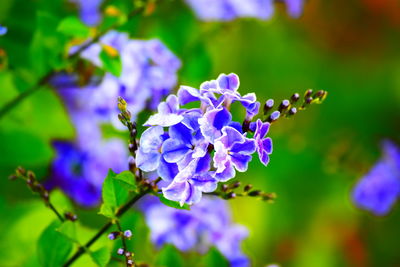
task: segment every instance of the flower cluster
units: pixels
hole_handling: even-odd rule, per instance
[[[384,155],[366,175],[358,182],[353,191],[353,202],[359,207],[370,211],[379,216],[386,215],[390,210],[400,196],[400,150],[394,143],[387,141],[383,145]]]
[[[233,267],[240,267],[249,266],[249,260],[242,252],[240,246],[243,239],[247,237],[248,233],[247,229],[240,225],[234,224],[231,219],[229,208],[226,201],[216,197],[205,197],[199,204],[192,207],[190,211],[186,210],[177,209],[166,206],[153,197],[145,200],[141,206],[145,216],[146,222],[150,229],[151,239],[156,246],[160,247],[166,244],[172,244],[182,251],[196,250],[201,253],[206,253],[211,246],[215,246],[228,260]]]
[[[157,39],[147,40],[131,40],[126,33],[122,33],[115,31],[111,31],[100,39],[99,43],[94,44],[82,52],[81,56],[96,65],[101,67],[102,63],[100,58],[100,54],[103,49],[119,55],[122,62],[122,70],[119,78],[110,73],[106,73],[99,84],[87,97],[85,104],[91,109],[95,111],[97,118],[108,123],[112,121],[117,128],[122,128],[123,126],[118,119],[118,110],[115,104],[116,99],[120,96],[127,100],[129,110],[134,120],[138,113],[146,108],[154,110],[164,97],[170,93],[177,83],[177,72],[181,65],[180,61],[162,42]],[[70,51],[72,52],[79,47],[75,47]]]
[[[103,45],[120,52],[122,63],[122,73],[120,78],[107,72],[99,84],[90,84],[83,88],[77,85],[74,77],[70,75],[60,75],[52,81],[65,103],[71,119],[76,129],[76,140],[72,142],[55,142],[54,145],[57,155],[53,164],[53,176],[48,183],[48,187],[60,187],[72,198],[78,203],[85,206],[92,206],[99,203],[102,183],[110,168],[117,172],[126,170],[128,166],[128,156],[124,142],[118,139],[105,140],[102,135],[101,125],[105,123],[111,123],[118,128],[123,127],[117,117],[118,109],[115,100],[121,95],[128,100],[131,113],[134,116],[145,108],[155,108],[165,94],[169,93],[176,84],[176,72],[180,65],[180,61],[158,40],[143,41],[129,39],[125,33],[111,32],[103,37],[98,44],[91,45],[81,56],[96,65],[101,66],[99,55]]]
[[[145,130],[141,137],[136,159],[137,166],[144,172],[156,172],[167,184],[162,190],[165,197],[170,200],[177,201],[182,205],[185,203],[192,204],[199,202],[203,192],[212,192],[216,190],[218,182],[226,182],[235,176],[236,171],[245,172],[252,158],[252,154],[257,151],[262,164],[268,165],[269,155],[272,151],[272,140],[266,137],[270,124],[259,120],[250,122],[258,112],[260,105],[254,93],[247,94],[242,97],[238,91],[239,85],[239,77],[233,73],[228,75],[222,74],[215,80],[205,82],[200,86],[200,90],[186,86],[181,86],[176,95],[169,95],[165,102],[161,102],[158,107],[158,113],[150,117],[145,124],[150,127]],[[229,109],[233,103],[239,103],[246,110],[246,117],[243,125],[249,125],[248,129],[238,122],[233,120]],[[197,108],[188,108],[180,107],[193,102],[199,103]],[[252,139],[246,135],[251,129],[255,132]]]
[[[264,20],[268,19],[273,15],[274,9],[274,0],[248,0],[244,1],[240,0],[186,0],[187,4],[191,7],[200,19],[206,21],[230,21],[237,18],[248,17],[258,18]],[[301,15],[303,7],[303,0],[283,0],[287,7],[287,10],[290,16],[297,18]]]

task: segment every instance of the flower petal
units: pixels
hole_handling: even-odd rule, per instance
[[[183,159],[186,154],[190,151],[190,148],[185,144],[176,139],[167,139],[163,144],[161,149],[163,158],[168,162],[171,163],[176,163]]]

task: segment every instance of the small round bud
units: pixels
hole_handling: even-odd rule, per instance
[[[128,146],[130,152],[133,153],[137,150],[137,146],[136,143],[130,143]]]
[[[117,251],[118,256],[119,255],[123,255],[124,253],[124,249],[123,248],[119,248]]]
[[[250,192],[247,194],[250,196],[259,196],[263,193],[259,190],[254,190]]]
[[[126,251],[125,254],[126,257],[131,257],[132,255],[132,253],[128,251]]]
[[[108,237],[110,240],[114,240],[121,234],[119,232],[111,232],[108,236]]]
[[[129,265],[133,265],[133,261],[130,259],[128,260],[127,261],[128,266]]]
[[[233,189],[240,187],[241,183],[238,181],[230,185],[230,188]]]
[[[35,174],[31,171],[28,171],[27,173],[27,177],[33,180],[37,179],[36,178]]]
[[[17,166],[16,173],[18,175],[22,175],[23,177],[26,173],[26,171],[23,167],[19,166],[18,168]]]
[[[124,236],[128,238],[129,238],[133,235],[132,234],[131,230],[127,230],[124,232]]]
[[[224,184],[221,186],[221,190],[224,192],[226,192],[228,189],[228,185]]]
[[[308,89],[305,94],[305,98],[307,98],[311,96],[313,92],[313,90],[312,89]]]
[[[306,103],[309,104],[313,101],[313,98],[311,97],[307,97],[305,100]]]
[[[228,192],[227,199],[232,199],[236,197],[236,194],[234,192],[230,192],[229,194]]]
[[[317,93],[315,95],[316,98],[321,98],[325,95],[325,91],[321,90],[317,91]]]
[[[296,93],[292,95],[291,98],[292,103],[293,103],[297,102],[300,98],[300,95],[297,93]]]
[[[78,219],[77,215],[72,213],[73,212],[65,212],[64,216],[65,216],[66,219],[72,221],[76,221]]]
[[[290,115],[293,115],[297,113],[297,109],[298,108],[294,107],[290,109],[289,112]]]
[[[247,192],[251,190],[253,186],[251,184],[247,184],[244,188],[244,191]]]
[[[133,128],[130,133],[131,137],[134,138],[137,136],[137,129],[135,128]]]
[[[267,100],[264,106],[264,114],[265,114],[270,110],[271,110],[274,105],[274,100],[272,99],[268,99],[270,100]]]
[[[274,111],[269,117],[269,121],[272,122],[277,120],[277,118],[278,120],[280,116],[280,112],[278,111]]]

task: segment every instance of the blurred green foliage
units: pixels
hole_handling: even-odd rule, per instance
[[[181,1],[170,0],[159,5],[153,14],[135,17],[120,28],[135,38],[159,38],[181,58],[183,65],[179,75],[180,83],[197,87],[202,81],[214,78],[220,73],[235,72],[241,77],[241,92],[256,92],[259,100],[273,98],[278,102],[308,88],[329,90],[329,96],[322,106],[314,106],[290,119],[274,124],[270,132],[274,142],[274,152],[269,166],[265,169],[255,158],[247,172],[239,175],[236,179],[267,191],[276,192],[278,197],[274,204],[243,198],[231,201],[235,220],[249,228],[251,233],[244,246],[245,253],[251,257],[254,267],[276,262],[284,266],[396,266],[400,264],[398,223],[400,216],[398,208],[385,218],[376,218],[353,207],[349,195],[353,184],[379,158],[379,142],[386,137],[399,141],[400,125],[400,29],[400,11],[390,6],[393,1],[341,0],[333,1],[311,0],[306,3],[304,15],[298,20],[287,18],[281,5],[277,5],[276,15],[270,21],[240,20],[229,23],[201,23]],[[48,177],[50,164],[54,156],[51,141],[57,139],[73,139],[74,131],[62,102],[53,88],[45,86],[17,106],[0,121],[0,230],[0,266],[38,266],[42,262],[44,250],[61,248],[54,260],[56,266],[60,258],[69,253],[69,242],[50,244],[52,236],[59,233],[48,234],[45,230],[55,217],[20,181],[10,182],[7,178],[16,166],[21,165],[34,170],[41,179]],[[46,72],[67,67],[66,52],[72,36],[76,42],[87,36],[89,29],[77,22],[76,8],[66,1],[42,0],[2,0],[0,4],[0,23],[8,27],[8,34],[0,38],[0,48],[5,54],[0,63],[1,106],[36,83]],[[168,246],[159,251],[152,245],[142,215],[133,211],[122,219],[123,227],[133,229],[134,236],[129,244],[135,253],[135,258],[155,266],[224,266],[224,259],[214,250],[200,259],[196,253],[181,254],[175,248]],[[97,214],[97,210],[85,210],[75,206],[81,225],[77,238],[84,244],[106,220]],[[104,250],[116,248],[104,236],[92,248],[95,261],[88,254],[78,260],[76,266],[94,266],[95,262],[104,262]],[[111,0],[106,4],[116,6],[123,14],[132,7],[129,1]],[[102,61],[110,67],[109,71],[118,73],[118,62],[111,60],[106,53]],[[51,196],[58,208],[67,201],[58,191]],[[116,18],[106,17],[106,23],[113,24]],[[111,266],[118,266],[118,262],[112,261]]]

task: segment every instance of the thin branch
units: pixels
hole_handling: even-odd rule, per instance
[[[111,221],[107,223],[98,231],[98,233],[89,240],[85,245],[80,247],[76,253],[62,266],[66,267],[69,266],[77,260],[81,255],[85,253],[85,251],[89,249],[91,245],[97,241],[112,225],[112,221]],[[116,214],[116,217],[119,218],[127,211],[131,208],[131,206],[144,196],[149,193],[153,189],[147,189],[134,196],[133,198],[119,209]]]

